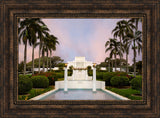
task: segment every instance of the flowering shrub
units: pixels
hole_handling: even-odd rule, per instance
[[[32,77],[37,76],[43,76],[47,77],[49,81],[49,85],[55,85],[55,81],[57,81],[59,77],[60,78],[64,78],[64,72],[62,71],[60,72],[41,72],[39,75],[38,73],[33,75]]]
[[[58,78],[54,77],[54,75],[50,75],[49,77],[48,75],[49,85],[55,85],[55,81],[57,81],[57,79]]]

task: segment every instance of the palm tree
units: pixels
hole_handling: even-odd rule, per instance
[[[138,53],[139,55],[142,49],[142,32],[140,31],[136,31],[133,33],[128,33],[126,37],[125,38],[124,42],[127,42],[129,47],[132,46],[134,57],[133,56],[134,68],[134,76],[136,76],[136,57],[137,53],[136,50],[138,50]]]
[[[19,37],[18,38],[20,44],[22,39],[24,46],[25,44],[24,53],[24,76],[26,73],[26,66],[27,52],[27,43],[28,41],[30,46],[31,44],[31,37],[29,31],[30,19],[26,18],[26,19],[20,21],[19,19],[19,24],[18,33]]]
[[[30,30],[32,45],[32,74],[34,74],[34,49],[36,46],[38,36],[39,38],[41,34],[41,32],[40,34],[41,30],[41,26],[44,25],[45,25],[41,20],[40,18],[32,18],[30,24]]]
[[[51,69],[51,61],[52,51],[55,51],[56,49],[56,44],[60,44],[59,43],[57,39],[58,38],[53,35],[50,35],[51,44],[50,42],[51,45],[49,46],[50,56],[50,71]]]
[[[43,65],[43,71],[44,73],[45,64],[45,60],[44,55],[46,51],[47,54],[47,71],[48,69],[48,54],[49,50],[53,45],[54,47],[53,43],[54,45],[54,42],[49,34],[47,33],[44,38],[43,42],[42,43],[42,51]]]
[[[129,37],[125,36],[123,42],[123,47],[126,54],[126,72],[128,75],[128,59],[130,44],[129,46],[127,38]],[[124,41],[125,40],[127,41]]]
[[[38,32],[38,34],[39,42],[35,45],[39,45],[39,62],[38,71],[40,74],[40,64],[41,60],[40,55],[42,50],[42,46],[45,35],[47,34],[49,30],[46,25],[42,25],[44,26],[41,26]]]
[[[138,23],[143,21],[142,20],[141,18],[131,18],[129,21],[133,23],[135,23],[135,29],[137,32],[138,28]]]
[[[130,21],[124,20],[122,20],[118,22],[117,23],[116,27],[112,30],[112,33],[114,33],[114,37],[119,37],[120,41],[120,48],[122,51],[123,46],[122,48],[122,40],[123,40],[125,35],[130,32],[133,32],[133,30],[135,27],[131,21],[129,20]],[[122,56],[124,55],[120,55],[120,60],[122,60]],[[120,70],[120,72],[122,67],[121,66],[122,66],[120,62]]]
[[[48,54],[50,50],[51,50],[54,45],[53,46],[54,43],[50,35],[48,33],[46,36],[47,41],[46,39],[46,48],[45,46],[46,50],[45,48],[47,60],[47,72],[48,70]]]
[[[111,58],[107,57],[105,58],[105,62],[108,62],[109,69],[108,70],[110,73],[110,64]]]
[[[116,40],[118,39],[112,38],[114,39],[110,38],[109,41],[107,41],[105,45],[106,49],[105,52],[106,52],[110,51],[110,56],[111,58],[113,54],[114,55],[115,61],[115,72],[117,67],[116,60],[117,55],[121,56],[122,54],[123,48],[122,51],[120,47],[121,43]]]
[[[42,41],[42,51],[43,65],[43,71],[44,73],[45,63],[45,58],[44,55],[45,57],[45,52],[47,52],[48,48],[48,43],[49,43],[47,35],[43,38],[45,39]]]
[[[27,54],[27,39],[29,40],[29,44],[32,45],[32,74],[34,74],[34,48],[36,47],[37,37],[38,39],[37,35],[37,33],[39,37],[40,33],[41,25],[46,25],[39,19],[41,18],[27,18],[21,21],[20,22],[20,26],[18,30],[19,34],[19,43],[20,41],[20,40],[23,36],[23,41],[25,45],[24,56],[24,75],[26,72],[26,60],[27,56],[26,58]]]

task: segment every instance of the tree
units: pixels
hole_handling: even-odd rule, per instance
[[[27,52],[27,44],[28,42],[30,46],[31,44],[31,37],[29,32],[29,28],[31,20],[32,19],[25,18],[27,19],[20,20],[19,18],[18,22],[19,20],[18,34],[18,39],[20,44],[22,39],[23,44],[25,45],[24,50],[24,71],[23,71],[25,76],[26,72],[26,66]]]
[[[136,68],[139,74],[142,74],[142,61],[138,61],[137,63],[136,61]]]
[[[106,49],[105,52],[111,51],[110,52],[110,56],[111,58],[113,54],[114,55],[115,61],[115,72],[117,67],[116,60],[117,55],[122,56],[122,53],[123,49],[121,49],[120,45],[122,44],[116,40],[118,39],[113,38],[115,39],[110,38],[109,41],[107,41],[105,45]]]
[[[46,28],[46,26],[43,21],[42,22],[40,18],[32,18],[32,21],[30,25],[30,29],[31,33],[30,31],[32,42],[32,74],[34,74],[34,48],[36,47],[37,43],[37,38],[42,38],[42,33],[47,31],[44,30],[47,30],[48,32],[48,28]]]
[[[24,70],[24,62],[23,61],[19,63],[21,64],[18,64],[18,72],[23,72]]]
[[[107,57],[105,58],[105,62],[109,63],[108,64],[109,69],[108,70],[110,73],[110,66],[111,58]]]
[[[61,63],[61,62],[55,65],[58,67],[65,67],[65,63]]]
[[[38,70],[40,74],[40,63],[41,62],[40,58],[41,60],[40,56],[42,48],[42,44],[43,44],[44,37],[48,32],[49,30],[45,24],[43,25],[42,25],[38,31],[38,35],[39,41],[36,45],[39,45],[39,63]]]
[[[48,50],[48,45],[49,41],[47,40],[49,40],[47,36],[45,36],[43,41],[42,44],[42,51],[43,65],[43,71],[44,73],[45,63],[45,58],[44,55],[45,57],[45,52],[49,51]]]
[[[128,58],[130,45],[128,44],[128,40],[125,41],[127,42],[123,41],[124,45],[124,48],[123,46],[125,53],[126,51],[126,73],[128,73]],[[124,38],[124,40],[128,38],[126,35]]]
[[[26,41],[24,42],[25,46],[24,61],[24,74],[26,70],[26,58],[27,54],[26,56],[27,48],[26,49],[27,45],[27,38],[29,40],[29,44],[32,45],[32,74],[34,74],[34,49],[36,46],[37,38],[40,37],[41,27],[43,25],[45,25],[41,20],[40,18],[25,18],[27,19],[22,19],[24,20],[20,21],[20,25],[18,26],[20,26],[18,30],[19,34],[19,39],[20,37],[19,41],[23,36],[23,40],[24,38]]]
[[[139,55],[142,49],[142,32],[140,31],[136,31],[133,33],[128,33],[124,41],[127,42],[128,42],[129,47],[132,46],[134,57],[133,57],[134,71],[134,76],[136,76],[136,59],[137,51],[138,49],[138,53]]]
[[[108,67],[108,62],[102,62],[98,65],[101,67]]]
[[[116,63],[117,67],[120,67],[120,63],[122,67],[123,66],[126,66],[127,62],[126,60],[122,58],[120,61],[120,58],[116,58]],[[115,59],[112,59],[113,62],[115,62]],[[112,65],[115,66],[115,64]],[[128,64],[129,66],[129,63]]]
[[[120,41],[120,48],[122,51],[122,41],[124,37],[127,33],[132,33],[134,28],[135,28],[135,27],[131,21],[129,20],[130,21],[124,20],[122,20],[118,22],[117,23],[116,27],[112,30],[112,33],[114,33],[114,37],[119,37]],[[123,55],[120,55],[120,60],[121,60]],[[121,70],[121,63],[120,65],[120,72]]]
[[[51,69],[51,61],[52,51],[55,51],[56,49],[56,45],[59,44],[58,40],[56,39],[58,38],[53,35],[50,35],[51,45],[49,46],[50,56],[50,71]]]
[[[135,30],[137,31],[138,30],[138,26],[139,22],[142,22],[142,19],[140,18],[131,18],[129,21],[133,23],[135,23]]]
[[[61,59],[61,57],[57,56],[53,56],[51,59],[51,65],[52,63],[51,67],[56,67],[54,66],[62,67],[60,66],[64,67],[64,63],[61,63],[65,60]]]
[[[56,50],[56,44],[60,44],[59,43],[57,39],[58,38],[53,35],[51,35],[47,33],[44,39],[43,48],[43,52],[42,53],[44,58],[44,54],[46,51],[47,57],[47,72],[48,70],[48,55],[50,51],[50,70],[51,68],[51,55],[52,51]],[[44,62],[43,64],[43,71],[44,69]]]

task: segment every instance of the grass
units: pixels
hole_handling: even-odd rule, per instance
[[[140,96],[133,96],[133,94],[141,94],[141,91],[132,89],[131,88],[127,88],[123,89],[125,88],[122,89],[110,87],[106,87],[106,89],[107,89],[118,94],[128,98],[132,100],[142,100],[142,97]]]
[[[47,92],[55,88],[53,87],[55,86],[50,86],[47,88],[32,88],[27,94],[23,95],[18,95],[18,100],[28,100],[43,93]]]

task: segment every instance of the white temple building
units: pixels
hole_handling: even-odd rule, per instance
[[[88,74],[87,67],[90,66],[91,66],[93,70],[93,63],[91,61],[87,61],[86,62],[85,57],[75,57],[75,60],[73,61],[68,62],[67,69],[69,69],[69,67],[73,67],[73,73],[71,77],[67,76],[69,77],[66,79],[71,80],[92,80],[92,76],[88,76]]]
[[[58,89],[64,89],[64,91],[68,91],[68,89],[93,89],[91,90],[96,91],[96,89],[105,89],[105,82],[103,81],[96,81],[96,70],[95,63],[90,62],[92,61],[87,61],[86,62],[85,57],[74,57],[76,58],[72,61],[69,61],[65,68],[64,79],[64,81],[56,81],[55,84],[55,88]],[[91,69],[93,69],[93,76],[88,76],[87,66],[91,66]],[[68,69],[71,67],[73,67],[73,72],[72,76],[68,76]]]

